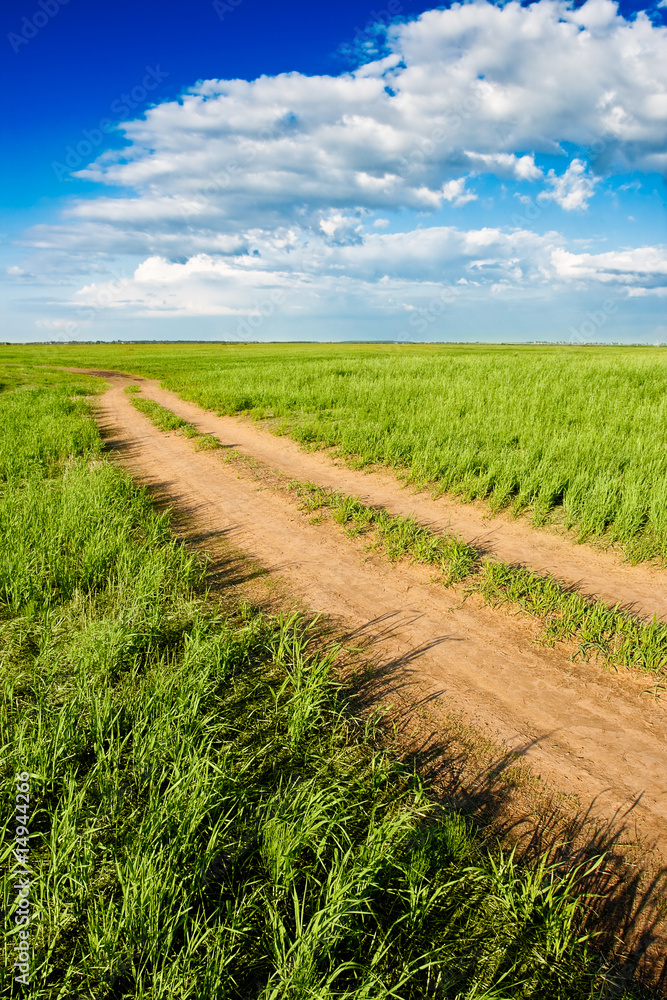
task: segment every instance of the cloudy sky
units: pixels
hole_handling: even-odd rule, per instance
[[[3,197],[1,266],[4,340],[203,339],[248,340],[525,340],[667,342],[667,0],[643,8],[610,0],[452,3],[434,9],[415,0],[315,4],[310,0],[150,0],[99,5],[91,0],[8,0],[3,9],[5,91],[14,94],[7,125],[13,147],[0,166]]]

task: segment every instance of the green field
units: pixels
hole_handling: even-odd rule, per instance
[[[245,998],[498,1000],[631,997],[631,986],[615,986],[615,969],[584,940],[595,929],[594,900],[579,898],[575,874],[539,861],[522,865],[468,818],[435,803],[416,774],[394,761],[373,728],[356,719],[333,671],[339,649],[317,624],[268,616],[245,605],[221,605],[206,589],[205,566],[173,539],[169,525],[126,475],[103,459],[97,433],[82,396],[93,390],[92,380],[9,367],[0,374],[0,591],[3,897],[11,933],[5,934],[1,994],[51,998]],[[13,986],[17,872],[11,852],[18,843],[30,880],[30,986]],[[16,793],[28,786],[29,808],[17,814]]]
[[[417,483],[427,483],[467,500],[485,499],[492,508],[529,513],[535,523],[563,522],[581,537],[616,543],[633,560],[667,557],[667,350],[658,348],[600,348],[427,345],[167,345],[4,347],[4,360],[110,367],[155,377],[184,397],[222,413],[247,412],[274,425],[306,445],[332,447],[358,463],[385,463]]]

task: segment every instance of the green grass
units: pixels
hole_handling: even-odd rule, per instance
[[[128,386],[125,391],[130,394],[132,406],[147,416],[156,427],[165,432],[179,430],[183,431],[187,437],[193,437],[198,433],[194,426],[151,399],[136,394],[136,386]]]
[[[184,397],[221,413],[248,413],[257,418],[272,418],[303,445],[332,447],[359,464],[382,463],[418,484],[429,484],[466,500],[485,499],[491,508],[529,513],[536,525],[555,520],[572,528],[578,537],[617,543],[631,559],[667,558],[667,351],[657,348],[600,348],[403,345],[180,345],[4,347],[7,359],[37,359],[46,363],[106,365],[157,378]]]
[[[574,592],[552,577],[490,559],[483,559],[481,553],[454,535],[433,532],[419,524],[414,518],[388,514],[385,510],[364,505],[359,499],[308,483],[291,481],[288,486],[299,498],[301,507],[309,511],[328,510],[350,535],[372,534],[375,548],[379,549],[392,561],[405,557],[440,569],[443,584],[464,583],[466,594],[478,593],[491,606],[506,604],[523,610],[543,623],[542,641],[547,644],[571,640],[576,641],[578,655],[586,659],[596,656],[606,664],[627,666],[650,673],[665,673],[667,669],[667,624],[656,620],[649,622]]]
[[[612,665],[622,665],[650,673],[667,673],[667,623],[654,619],[650,622],[624,612],[619,606],[611,607],[567,589],[558,581],[523,568],[485,559],[480,576],[471,580],[469,591],[480,593],[486,602],[492,605],[508,603],[539,619],[545,625],[541,640],[550,646],[558,641],[575,640],[578,654],[585,659],[595,656]]]
[[[195,439],[195,450],[214,450],[220,447],[220,442],[213,434],[201,434],[195,426],[149,398],[136,395],[139,390],[137,386],[131,385],[124,390],[130,394],[132,405],[138,410],[148,416],[152,423],[163,431],[178,431],[189,439]]]
[[[308,511],[328,509],[337,523],[343,525],[348,533],[353,536],[370,531],[374,534],[375,546],[392,562],[406,556],[441,570],[444,584],[460,582],[470,575],[479,559],[479,553],[472,547],[454,535],[437,534],[421,526],[414,518],[388,514],[385,510],[365,505],[357,498],[312,484],[292,480],[288,485],[289,489],[297,495],[300,507]]]
[[[448,1000],[619,998],[630,995],[581,938],[590,905],[578,896],[578,875],[537,863],[529,867],[483,838],[467,818],[434,805],[419,779],[383,752],[371,727],[355,721],[332,669],[340,652],[316,623],[266,616],[245,606],[223,612],[203,590],[203,568],[171,535],[168,522],[122,472],[99,459],[97,449],[73,444],[69,461],[54,469],[53,424],[37,420],[27,478],[1,487],[0,551],[4,560],[0,606],[3,860],[13,843],[15,774],[30,772],[33,984],[21,992],[40,998],[234,999],[437,998]],[[20,400],[39,415],[60,406],[60,389],[0,393],[0,416]],[[11,996],[11,936],[7,935],[0,991]],[[12,913],[15,880],[4,871],[4,910]],[[11,434],[13,425],[0,421],[0,436]]]
[[[53,475],[60,471],[74,452],[90,457],[99,453],[100,447],[96,431],[87,416],[87,405],[83,399],[72,397],[69,389],[58,388],[54,390],[43,389],[21,390],[5,393],[2,410],[3,433],[0,437],[0,482],[21,483],[33,473]]]

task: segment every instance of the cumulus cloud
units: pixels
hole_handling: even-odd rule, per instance
[[[477,195],[473,192],[465,191],[465,178],[459,178],[450,180],[444,184],[441,190],[442,198],[458,207],[477,199]]]
[[[466,151],[465,155],[469,164],[474,168],[476,165],[486,171],[494,173],[498,177],[515,179],[521,181],[537,181],[543,177],[543,172],[535,163],[534,154],[519,156],[508,153],[482,153]]]
[[[567,211],[587,208],[589,200],[594,192],[596,180],[587,170],[586,165],[582,160],[575,158],[564,173],[558,177],[554,169],[548,170],[547,181],[551,187],[551,191],[543,191],[538,196],[539,200],[553,200]]]
[[[451,227],[428,227],[407,233],[377,234],[368,237],[361,245],[337,249],[321,264],[321,270],[355,276],[367,281],[378,281],[385,277],[418,282],[454,282],[461,277],[473,276],[488,283],[508,277],[519,283],[540,279],[544,267],[548,267],[552,248],[562,241],[556,232],[541,236],[525,229],[508,233],[493,227],[467,231]]]
[[[338,212],[331,212],[320,219],[319,227],[328,239],[329,243],[333,245],[339,244],[341,245],[357,243],[363,241],[363,225],[360,219],[360,213],[351,216]]]
[[[448,297],[515,295],[544,296],[556,287],[565,291],[603,282],[624,289],[627,295],[654,294],[667,283],[667,252],[659,246],[598,254],[573,253],[564,248],[564,239],[556,232],[539,235],[528,230],[503,231],[492,227],[466,231],[451,227],[431,227],[406,233],[371,233],[362,241],[332,243],[325,234],[315,239],[291,232],[283,240],[267,239],[257,254],[226,257],[201,254],[179,263],[155,255],[141,263],[130,277],[120,281],[90,283],[74,295],[71,305],[122,311],[133,316],[221,316],[251,318],[272,314],[278,308],[284,313],[320,312],[339,308],[343,301],[365,311],[413,310],[424,300],[445,292]]]
[[[625,286],[635,286],[634,291],[629,287],[628,292],[637,296],[639,287],[644,294],[667,285],[667,248],[653,246],[593,254],[585,253],[575,254],[563,248],[554,248],[551,259],[556,276],[564,281],[575,282],[588,282],[592,281]]]
[[[401,208],[430,212],[449,202],[454,208],[474,199],[474,192],[452,194],[465,175],[487,173],[525,183],[540,183],[543,178],[535,153],[563,154],[564,142],[591,148],[596,172],[667,169],[664,135],[667,118],[667,32],[641,13],[627,22],[609,0],[589,0],[578,8],[562,0],[543,0],[524,6],[514,1],[501,5],[479,0],[425,13],[414,20],[387,29],[387,55],[340,76],[308,76],[295,72],[253,80],[209,80],[198,84],[177,101],[163,103],[123,126],[130,144],[124,150],[106,152],[78,176],[136,191],[132,197],[90,199],[76,203],[69,212],[72,227],[95,223],[97,236],[119,229],[146,245],[150,226],[154,251],[168,253],[171,233],[204,252],[226,251],[213,243],[223,235],[237,240],[247,228],[297,225],[318,229],[323,214],[362,208],[371,211]],[[545,195],[568,211],[585,206],[593,191],[594,177],[577,157],[562,171],[549,171]]]
[[[626,21],[610,0],[590,0],[576,8],[571,0],[539,0],[528,5],[471,0],[387,28],[384,55],[338,76],[306,76],[297,72],[246,80],[207,80],[125,124],[126,149],[106,152],[77,175],[127,193],[71,201],[60,224],[34,227],[24,241],[50,255],[62,254],[71,262],[90,261],[90,279],[71,300],[75,305],[124,311],[129,315],[258,317],[280,293],[284,310],[337,309],[343,300],[371,309],[409,311],[435,288],[455,287],[459,296],[545,294],[547,289],[614,282],[635,296],[661,287],[662,273],[651,248],[596,255],[571,253],[558,233],[536,234],[525,228],[526,220],[541,215],[535,201],[551,202],[567,212],[585,209],[605,174],[667,169],[664,135],[667,118],[667,32],[642,13]],[[536,208],[513,233],[504,231],[510,220],[496,211],[493,225],[467,230],[450,225],[424,226],[423,217],[437,211],[459,220],[468,213],[490,211],[485,180],[491,176]],[[114,284],[98,279],[103,255],[132,258],[132,277]],[[535,157],[562,157],[562,167],[543,169]],[[399,217],[404,233],[385,232]]]
[[[158,315],[183,316],[244,316],[261,314],[261,302],[280,300],[283,281],[280,275],[259,270],[252,272],[223,259],[201,254],[182,263],[174,263],[157,256],[149,258],[137,267],[131,279],[120,282],[92,283],[77,291],[72,304],[80,307],[101,308],[129,311],[136,316]]]

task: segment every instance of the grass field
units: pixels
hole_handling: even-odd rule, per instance
[[[332,667],[340,652],[315,623],[271,617],[243,605],[221,607],[205,591],[205,568],[173,538],[168,523],[124,474],[101,458],[97,432],[81,398],[92,382],[69,377],[41,387],[39,374],[13,367],[0,395],[1,455],[0,486],[0,643],[2,651],[2,753],[3,898],[12,933],[6,935],[1,994],[53,998],[310,998],[443,998],[447,1000],[629,998],[629,987],[614,986],[614,972],[581,938],[581,927],[595,928],[587,899],[577,899],[576,874],[549,868],[545,862],[522,866],[459,814],[436,806],[418,779],[383,751],[372,728],[355,720]],[[30,987],[13,985],[17,903],[12,853],[18,835],[30,869]],[[16,813],[16,790],[30,797],[28,810]]]
[[[617,542],[631,559],[667,558],[667,351],[659,348],[594,348],[384,345],[199,345],[118,345],[3,348],[7,361],[35,360],[45,363],[114,367],[155,377],[184,397],[222,413],[247,412],[258,418],[270,418],[304,445],[333,447],[359,464],[384,463],[419,483],[427,483],[467,500],[484,498],[492,508],[530,513],[536,524],[557,520],[576,530],[578,537]]]

